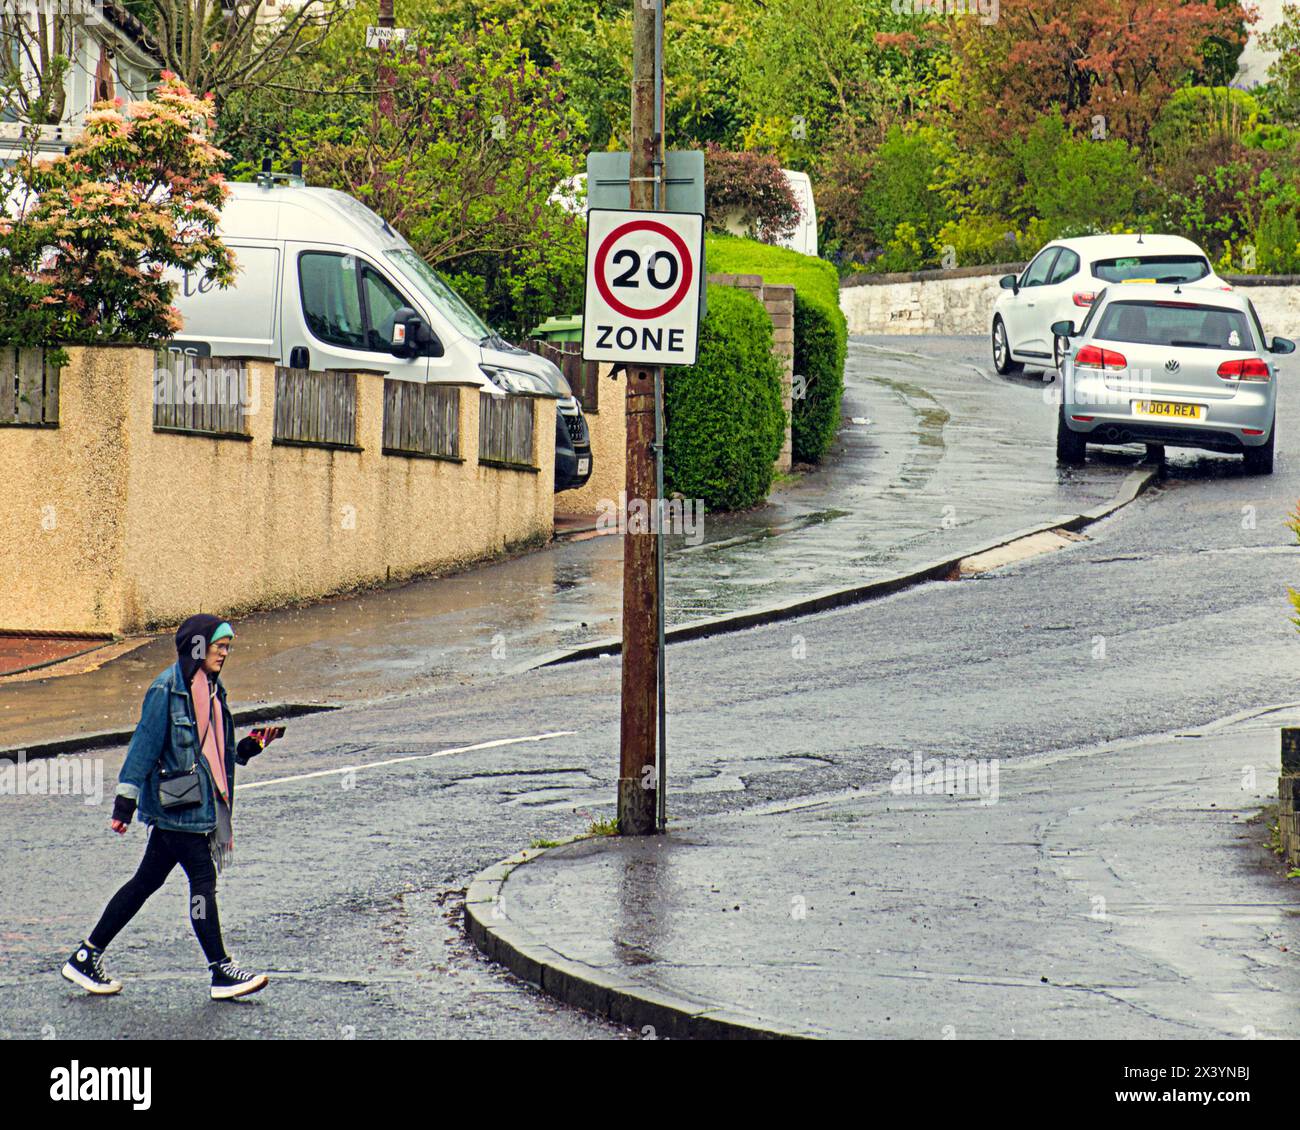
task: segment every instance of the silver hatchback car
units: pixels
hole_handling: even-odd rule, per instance
[[[1276,416],[1276,355],[1293,353],[1294,342],[1280,337],[1266,338],[1253,304],[1241,294],[1165,285],[1129,284],[1112,286],[1097,294],[1081,327],[1064,320],[1051,325],[1062,360],[1061,397],[1057,427],[1057,458],[1064,464],[1082,463],[1088,444],[1182,446],[1242,454],[1248,473],[1268,474],[1273,472]]]

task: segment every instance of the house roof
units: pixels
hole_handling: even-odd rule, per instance
[[[106,19],[132,43],[156,62],[158,62],[157,50],[148,30],[143,23],[116,0],[103,0],[103,9]]]

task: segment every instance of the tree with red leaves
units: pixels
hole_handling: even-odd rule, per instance
[[[951,73],[944,87],[944,100],[960,143],[973,147],[996,146],[1009,135],[1022,136],[1041,115],[1057,106],[1068,126],[1089,136],[1122,139],[1144,146],[1153,121],[1173,91],[1201,68],[1206,40],[1240,44],[1242,25],[1255,17],[1235,2],[1219,8],[1214,0],[1001,0],[998,20],[988,26],[972,20],[948,21],[946,35],[951,51]]]

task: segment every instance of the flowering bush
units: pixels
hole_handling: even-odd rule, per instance
[[[196,97],[174,76],[165,72],[152,98],[121,108],[121,100],[99,103],[88,116],[83,135],[68,153],[50,162],[20,158],[5,185],[15,216],[0,223],[0,260],[8,269],[0,273],[0,341],[23,345],[108,342],[150,343],[169,338],[180,329],[179,315],[171,304],[175,283],[162,277],[167,267],[201,271],[204,278],[224,287],[234,281],[234,257],[215,234],[226,191],[218,168],[225,155],[204,136],[212,124],[212,102]]]
[[[801,212],[798,203],[776,157],[749,152],[730,152],[710,142],[705,150],[706,225],[710,231],[720,232],[728,230],[729,223],[738,223],[751,237],[770,243],[789,236],[798,224]]]

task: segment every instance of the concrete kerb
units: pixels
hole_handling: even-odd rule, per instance
[[[789,1031],[771,1028],[761,1017],[652,989],[626,978],[612,976],[601,969],[565,957],[533,936],[526,928],[509,920],[508,911],[498,910],[510,874],[548,853],[583,843],[597,844],[604,838],[581,834],[546,848],[526,849],[488,868],[473,879],[466,894],[465,930],[480,951],[533,985],[567,1003],[636,1029],[653,1028],[656,1038],[811,1039],[823,1034],[815,1031]],[[1300,708],[1300,702],[1286,702],[1248,709],[1188,731],[1159,732],[1085,747],[1074,747],[1026,757],[1019,762],[1021,768],[1038,768],[1108,751],[1135,749],[1183,737],[1203,737],[1260,716]],[[843,802],[847,796],[845,789],[830,793],[751,808],[741,815],[748,818],[796,811]]]
[[[134,728],[126,730],[102,731],[27,745],[0,748],[0,760],[17,760],[18,754],[24,754],[27,760],[80,752],[126,744],[135,732]],[[237,711],[233,715],[233,723],[240,726],[296,717],[312,713],[336,710],[339,706],[331,704],[292,703],[263,704]]]
[[[1079,514],[1064,515],[890,577],[841,589],[829,590],[786,603],[720,617],[694,621],[665,631],[666,643],[703,638],[752,628],[877,599],[929,582],[950,578],[966,559],[1007,546],[1026,538],[1053,531],[1077,532],[1101,520],[1134,501],[1162,473],[1160,466],[1148,466],[1130,473],[1113,500]],[[579,647],[555,652],[515,669],[513,673],[621,653],[621,638],[611,637]]]
[[[597,967],[567,958],[533,936],[526,928],[510,920],[504,893],[511,873],[547,854],[576,844],[594,842],[602,837],[581,834],[546,848],[531,848],[517,853],[477,874],[468,886],[465,902],[465,931],[477,948],[489,959],[508,968],[516,976],[564,1002],[632,1028],[653,1030],[654,1039],[806,1039],[810,1034],[772,1029],[759,1018],[716,1003],[691,999],[643,986],[627,978],[614,976]]]

